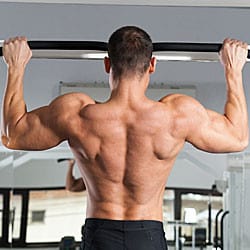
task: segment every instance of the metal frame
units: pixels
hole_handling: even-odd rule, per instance
[[[0,190],[0,194],[3,195],[3,200],[2,223],[1,221],[2,227],[2,235],[0,238],[0,247],[10,247],[11,245],[12,244],[8,241],[9,239],[9,220],[10,202],[10,197],[11,189],[7,188],[1,188]]]
[[[250,7],[250,2],[247,0],[202,0],[204,1],[196,0],[155,0],[153,1],[147,0],[94,0],[41,0],[0,0],[0,2],[5,2],[28,3],[47,3],[68,4],[76,4],[107,5],[133,5],[160,6],[179,6],[206,7]]]

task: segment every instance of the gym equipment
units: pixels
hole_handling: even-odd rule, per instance
[[[102,60],[107,54],[107,43],[98,41],[27,41],[32,51],[32,58],[57,59],[76,59],[81,60],[83,59],[88,60]],[[160,61],[191,61],[208,62],[219,61],[218,53],[222,47],[222,43],[190,43],[168,42],[154,42],[153,45],[153,55]],[[250,46],[248,46],[248,60],[246,61],[250,61]],[[2,46],[0,48],[0,56],[2,56]],[[0,47],[4,41],[0,39]]]

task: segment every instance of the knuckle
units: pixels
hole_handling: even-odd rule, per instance
[[[18,38],[15,38],[13,41],[13,43],[18,44],[19,42]]]

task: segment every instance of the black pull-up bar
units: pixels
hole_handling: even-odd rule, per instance
[[[29,47],[33,50],[54,50],[59,51],[63,50],[72,51],[84,51],[107,52],[107,42],[89,41],[28,41]],[[222,44],[214,43],[190,43],[168,42],[157,42],[153,44],[153,51],[158,53],[161,52],[178,52],[180,56],[182,54],[179,52],[187,53],[185,52],[199,53],[197,52],[204,53],[218,53],[222,46]],[[0,47],[0,56],[2,56],[2,47]],[[250,50],[248,50],[248,59],[250,59]],[[41,59],[44,56],[40,56]],[[53,56],[49,57],[53,59]],[[46,56],[43,58],[47,58]],[[91,58],[94,59],[96,58]],[[208,60],[209,62],[209,57]]]

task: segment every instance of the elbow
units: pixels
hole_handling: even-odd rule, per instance
[[[75,192],[75,189],[73,185],[66,184],[65,189],[70,192]]]
[[[249,135],[247,132],[246,134],[241,136],[241,137],[238,138],[238,144],[237,142],[238,148],[237,152],[238,151],[243,151],[248,147],[249,143]]]
[[[70,192],[76,192],[79,191],[75,188],[71,186],[72,187],[67,187],[66,185],[66,190]]]
[[[8,137],[5,135],[1,135],[1,141],[4,147],[5,147],[12,150],[21,150],[21,148],[19,148],[17,144],[16,144],[14,139],[10,137]]]
[[[10,140],[6,135],[2,134],[1,137],[1,141],[4,147],[9,148],[7,149],[12,149],[11,146]]]
[[[15,133],[9,128],[11,127],[6,127],[5,131],[3,128],[1,131],[1,141],[4,147],[8,148],[9,149],[14,149],[12,150],[19,149],[15,147],[17,146],[15,142],[16,140]]]
[[[242,150],[241,151],[245,150],[248,146],[249,144],[249,137],[248,136],[242,140],[241,143]]]
[[[249,144],[249,129],[246,129],[246,133],[245,131],[243,138],[242,139],[242,147],[244,151],[248,146]]]
[[[8,143],[9,139],[8,141],[7,135],[6,137],[2,132],[1,134],[1,141],[4,146],[7,147]]]
[[[70,192],[72,192],[72,188],[68,186],[66,186],[65,189]]]

